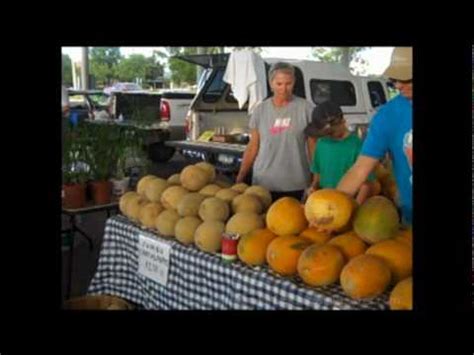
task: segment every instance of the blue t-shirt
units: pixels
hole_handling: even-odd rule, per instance
[[[362,147],[361,154],[367,156],[378,159],[383,158],[388,151],[393,161],[393,167],[396,181],[400,197],[400,206],[404,223],[412,224],[412,105],[410,101],[402,95],[399,95],[380,108],[370,124],[367,136]]]

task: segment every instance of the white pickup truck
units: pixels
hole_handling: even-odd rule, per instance
[[[192,55],[180,57],[180,59],[202,66],[204,70],[203,76],[204,80],[192,102],[186,120],[186,128],[187,136],[186,140],[176,141],[166,141],[166,145],[176,148],[180,153],[187,157],[212,162],[220,172],[232,175],[238,172],[242,156],[248,142],[248,124],[249,116],[246,103],[242,109],[238,109],[238,104],[232,93],[230,85],[223,81],[229,54],[215,54],[213,55]],[[340,105],[344,113],[350,129],[363,136],[373,115],[379,106],[385,103],[388,98],[388,91],[387,82],[381,77],[358,77],[351,74],[349,69],[335,63],[324,63],[308,60],[293,60],[277,58],[264,58],[265,66],[267,73],[271,64],[280,61],[288,62],[294,66],[296,79],[294,89],[294,94],[307,100],[316,105],[327,100],[332,100]],[[202,139],[202,134],[207,131],[233,137],[223,142],[209,141]],[[266,77],[267,91],[270,97],[271,93]]]

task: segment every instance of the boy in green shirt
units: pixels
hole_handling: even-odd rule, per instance
[[[316,137],[317,141],[310,170],[313,174],[313,180],[307,195],[319,189],[335,189],[341,179],[352,166],[357,159],[362,146],[362,140],[355,134],[350,132],[347,127],[341,108],[333,102],[329,101],[325,101],[317,106],[313,111],[312,116],[312,122],[305,128],[305,134],[312,137]],[[367,182],[362,185],[357,194],[356,200],[360,206],[371,194],[370,183]],[[368,181],[373,181],[375,177],[369,176]]]

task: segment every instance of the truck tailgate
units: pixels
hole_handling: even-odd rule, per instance
[[[195,150],[208,152],[213,153],[225,153],[239,156],[243,155],[247,145],[239,144],[223,143],[215,142],[211,142],[189,141],[184,140],[182,141],[169,141],[165,142],[166,145],[172,147],[183,150],[189,149],[190,150]]]

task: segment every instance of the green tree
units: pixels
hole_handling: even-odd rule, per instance
[[[176,84],[181,85],[185,83],[192,85],[196,83],[196,65],[177,59],[172,56],[178,55],[182,55],[197,54],[197,47],[167,47],[166,49],[168,53],[169,58],[168,63],[168,67],[171,73],[171,81]]]
[[[122,59],[118,65],[116,69],[116,76],[119,81],[132,82],[137,78],[144,80],[146,75],[147,60],[145,56],[141,54],[133,54],[126,58]]]
[[[122,58],[119,47],[92,47],[90,51],[90,68],[91,74],[93,74],[95,78],[97,83],[100,83],[105,86],[110,85],[112,80],[116,77],[116,70],[117,66]]]
[[[62,54],[62,83],[67,86],[71,86],[73,85],[72,74],[72,65],[71,58],[66,54]]]
[[[313,47],[312,51],[313,57],[320,61],[325,62],[335,62],[340,63],[349,68],[350,68],[351,63],[358,63],[364,71],[364,67],[368,65],[367,61],[360,57],[360,53],[364,50],[371,47]]]

